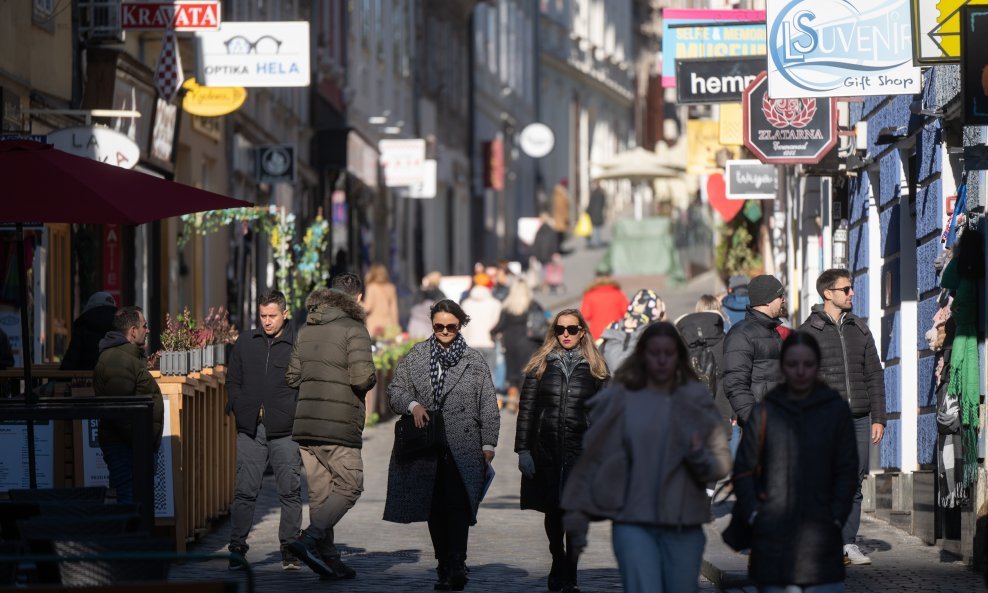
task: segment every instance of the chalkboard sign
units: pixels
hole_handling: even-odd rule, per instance
[[[727,198],[741,200],[752,199],[775,199],[779,182],[775,165],[764,164],[758,160],[728,160],[726,164]]]

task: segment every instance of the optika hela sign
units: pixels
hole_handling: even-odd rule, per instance
[[[920,70],[912,66],[910,7],[907,0],[789,0],[768,0],[767,17],[769,32],[769,95],[774,98],[831,97],[862,95],[913,94],[920,92]]]

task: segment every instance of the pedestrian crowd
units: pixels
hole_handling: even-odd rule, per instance
[[[855,544],[870,446],[881,441],[886,420],[883,375],[873,335],[852,310],[854,288],[847,270],[827,270],[816,281],[821,301],[795,332],[788,325],[785,287],[772,275],[729,279],[726,297],[701,296],[692,312],[671,321],[661,297],[650,289],[637,290],[630,300],[615,279],[601,274],[583,295],[581,306],[550,313],[537,303],[531,282],[508,266],[477,266],[470,287],[455,300],[442,293],[439,274],[428,274],[408,318],[408,333],[419,339],[399,361],[381,395],[397,419],[383,520],[399,523],[427,522],[436,562],[435,590],[463,590],[469,582],[468,537],[491,479],[502,413],[516,413],[515,450],[521,475],[520,508],[542,512],[550,566],[546,580],[549,591],[579,592],[578,565],[592,522],[611,520],[613,547],[626,592],[695,591],[706,540],[701,526],[711,520],[711,495],[717,487],[734,493],[734,510],[723,540],[736,549],[750,549],[749,575],[763,593],[842,592],[846,565],[871,563]],[[272,290],[258,298],[259,327],[242,333],[232,349],[227,372],[228,412],[237,420],[236,492],[231,506],[230,569],[242,568],[265,467],[272,466],[281,506],[279,534],[282,568],[295,571],[306,565],[326,580],[358,577],[337,550],[335,527],[363,493],[362,435],[378,375],[373,360],[374,337],[398,323],[398,294],[384,267],[376,264],[364,279],[342,271],[307,297],[304,326],[293,326],[284,295]],[[93,364],[97,396],[152,394],[158,443],[161,435],[161,395],[147,370],[143,347],[150,329],[139,307],[116,308],[111,296],[97,292],[80,317],[79,344],[70,347],[73,365]],[[99,439],[119,501],[132,499],[132,427],[120,421],[100,425]],[[308,527],[302,528],[301,476],[305,474],[310,506]]]

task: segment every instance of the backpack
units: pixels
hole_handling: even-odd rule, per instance
[[[537,342],[542,342],[545,338],[548,327],[548,321],[542,308],[538,304],[533,301],[529,308],[526,318],[526,337],[531,340]]]
[[[700,381],[713,393],[717,394],[717,380],[719,373],[717,362],[712,350],[714,343],[722,336],[711,336],[709,340],[703,336],[702,329],[697,328],[698,338],[687,344],[690,362]]]

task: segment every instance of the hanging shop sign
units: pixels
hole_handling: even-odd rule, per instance
[[[488,142],[482,143],[482,150],[484,162],[483,173],[483,186],[497,191],[503,191],[504,187],[505,170],[504,155],[504,143],[502,137],[498,137]]]
[[[242,87],[220,87],[202,86],[197,83],[195,78],[189,78],[181,85],[186,91],[182,100],[182,108],[190,114],[205,117],[216,117],[226,115],[235,111],[243,105],[247,97],[247,90]]]
[[[673,9],[667,8],[662,11],[663,24],[662,51],[662,88],[676,87],[676,61],[680,59],[730,57],[762,56],[766,54],[765,10]]]
[[[405,187],[421,184],[425,173],[424,166],[426,149],[425,140],[421,139],[399,139],[395,140],[383,140],[379,142],[380,162],[383,170],[386,187]]]
[[[985,0],[911,0],[913,56],[916,65],[929,65],[958,62],[963,54],[961,45],[960,34],[962,26],[960,8],[967,5],[986,5]]]
[[[810,164],[819,162],[837,143],[836,99],[769,99],[767,77],[764,71],[746,90],[743,96],[744,132],[744,145],[764,163],[791,164]]]
[[[740,103],[743,91],[765,67],[767,60],[763,57],[751,57],[747,58],[716,58],[676,59],[676,76],[677,104]]]
[[[202,86],[219,87],[306,87],[310,85],[310,71],[309,22],[226,22],[216,31],[201,32],[197,34],[199,60],[197,78]]]
[[[256,179],[258,183],[290,183],[295,181],[295,158],[294,145],[259,145],[254,148]]]
[[[554,147],[555,138],[551,128],[544,124],[536,122],[528,125],[521,132],[519,136],[519,143],[522,150],[525,154],[533,158],[541,158],[548,155]]]
[[[962,107],[962,122],[967,125],[988,125],[988,6],[962,6],[960,12],[963,25],[960,32],[962,51],[961,55]]]
[[[119,3],[119,21],[121,30],[147,31],[172,29],[176,31],[197,31],[218,29],[221,24],[220,0],[209,0],[187,1],[180,0],[172,2],[127,2]]]
[[[436,197],[437,191],[437,174],[438,172],[437,161],[433,159],[425,159],[422,166],[423,170],[423,174],[421,182],[408,187],[408,198],[431,199]]]
[[[777,196],[778,182],[778,177],[775,165],[765,164],[758,160],[731,160],[726,163],[725,171],[726,177],[726,198],[734,200],[759,199],[773,199]]]
[[[768,94],[774,99],[913,94],[920,92],[921,71],[912,65],[912,51],[909,0],[767,0],[768,56]]]
[[[76,155],[127,169],[133,168],[140,159],[140,147],[125,134],[104,126],[87,126],[61,129],[47,135],[48,143],[52,144],[58,149]]]

